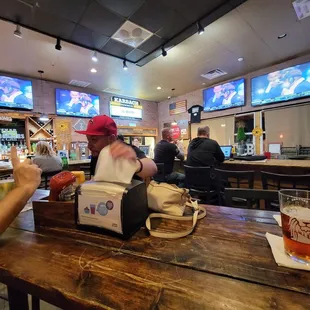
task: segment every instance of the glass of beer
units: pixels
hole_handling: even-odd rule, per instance
[[[280,207],[282,224],[284,247],[286,252],[293,260],[310,265],[310,191],[289,189],[291,190],[280,190],[279,195]]]

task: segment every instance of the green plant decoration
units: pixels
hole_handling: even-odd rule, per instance
[[[237,140],[239,143],[243,143],[246,139],[246,136],[244,131],[244,127],[239,127],[238,129],[237,136]]]

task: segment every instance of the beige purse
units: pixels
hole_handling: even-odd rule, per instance
[[[152,236],[170,239],[179,238],[184,237],[192,233],[196,225],[198,219],[203,219],[206,215],[206,210],[198,205],[197,201],[193,201],[190,195],[188,189],[179,188],[175,185],[164,183],[156,183],[155,181],[151,181],[147,189],[148,203],[149,208],[160,213],[154,213],[150,214],[146,221],[146,226]],[[166,233],[157,231],[151,228],[151,219],[155,218],[160,218],[184,221],[192,220],[192,227],[183,231]],[[193,210],[193,215],[184,215],[189,207]]]

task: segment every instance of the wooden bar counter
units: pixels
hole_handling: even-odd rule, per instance
[[[224,163],[220,164],[219,168],[224,169],[238,171],[253,170],[258,172],[263,171],[282,174],[289,174],[293,175],[306,174],[310,174],[310,160],[289,160],[271,159],[264,161],[255,161],[249,162],[251,161],[231,160],[225,161]]]

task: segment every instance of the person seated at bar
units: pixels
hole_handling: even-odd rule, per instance
[[[36,148],[36,154],[34,158],[33,159],[33,163],[37,165],[44,172],[48,172],[61,171],[62,169],[62,162],[60,158],[61,157],[56,156],[48,142],[42,141],[41,141],[37,143]]]
[[[172,136],[172,131],[168,128],[164,128],[162,131],[162,139],[155,147],[154,153],[155,153],[154,159],[155,163],[164,163],[165,178],[166,182],[170,184],[174,184],[180,187],[184,187],[185,175],[177,172],[174,172],[173,169],[175,157],[183,161],[184,159],[184,153],[180,151],[176,144],[175,145]]]
[[[0,202],[0,234],[4,232],[24,207],[32,196],[39,185],[41,181],[41,176],[42,170],[35,165],[31,164],[31,160],[27,159],[21,164],[18,158],[16,147],[11,147],[11,159],[13,167],[13,173],[15,184],[15,188],[6,195]]]
[[[210,134],[210,130],[208,126],[202,128],[198,128],[197,137],[193,139],[190,143],[188,148],[187,161],[187,166],[200,167],[213,167],[216,162],[222,163],[224,161],[225,157],[217,141],[213,140],[209,138]]]
[[[88,123],[87,129],[84,131],[75,131],[78,133],[86,135],[88,142],[88,147],[92,154],[90,166],[90,171],[92,176],[94,175],[100,151],[109,144],[112,157],[116,159],[118,158],[122,158],[133,161],[136,165],[136,172],[133,179],[143,179],[151,177],[157,173],[157,168],[155,164],[152,160],[147,158],[143,151],[136,147],[125,143],[122,141],[117,139],[117,126],[113,119],[105,115],[100,115],[92,118]]]

